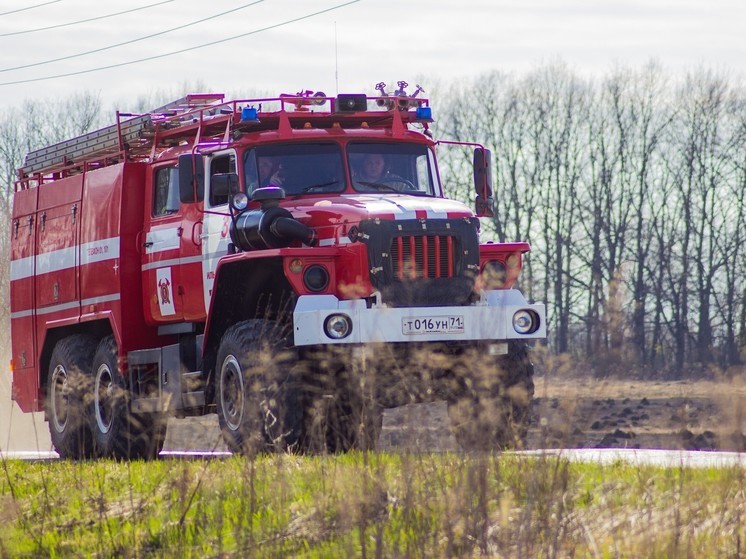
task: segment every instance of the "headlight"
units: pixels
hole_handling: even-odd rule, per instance
[[[249,200],[247,195],[242,192],[233,194],[231,198],[231,205],[235,211],[241,212],[245,210],[248,206]]]
[[[341,314],[334,314],[327,317],[324,323],[324,330],[327,337],[337,340],[345,338],[352,332],[352,321],[347,315]]]
[[[512,323],[515,331],[520,334],[529,334],[538,330],[539,326],[539,320],[538,315],[532,311],[526,309],[517,311],[513,316]]]
[[[325,267],[315,264],[310,266],[305,270],[303,278],[305,286],[309,291],[316,292],[321,292],[329,285],[329,274]]]

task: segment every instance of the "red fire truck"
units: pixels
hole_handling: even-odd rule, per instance
[[[252,452],[274,448],[339,450],[373,446],[383,407],[436,398],[448,400],[457,437],[465,447],[512,445],[525,433],[533,387],[526,342],[546,337],[544,305],[528,303],[515,286],[527,243],[479,243],[479,217],[492,215],[490,151],[473,143],[476,211],[446,197],[437,166],[429,100],[406,94],[402,83],[394,94],[347,94],[328,97],[308,91],[271,98],[227,101],[219,94],[193,94],[144,115],[118,114],[114,125],[30,152],[19,172],[14,195],[11,238],[11,311],[13,398],[24,412],[45,410],[54,447],[62,458],[155,456],[162,447],[166,417],[216,413],[226,443],[233,451]]]

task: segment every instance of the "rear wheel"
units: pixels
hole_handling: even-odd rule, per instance
[[[302,426],[302,411],[299,399],[299,387],[296,379],[297,353],[288,345],[285,337],[274,321],[248,320],[236,324],[226,331],[221,341],[216,362],[216,402],[219,423],[224,440],[231,451],[250,455],[276,450],[292,450],[297,448]]]
[[[86,396],[90,394],[91,374],[91,363],[95,347],[95,341],[87,335],[73,335],[59,341],[54,348],[50,362],[45,403],[45,409],[53,446],[62,459],[78,459],[90,457],[92,448],[92,439],[87,418]]]
[[[121,376],[118,366],[118,348],[113,336],[106,336],[99,344],[93,360],[93,395],[90,415],[96,455],[120,459],[143,458],[155,458],[161,450],[165,436],[165,423],[157,414],[135,414],[130,411],[130,399],[125,379]]]
[[[527,344],[510,342],[508,354],[485,364],[483,360],[480,366],[472,367],[471,373],[466,377],[465,387],[460,396],[449,401],[449,414],[456,439],[465,451],[512,448],[520,448],[524,446],[530,420],[530,407],[534,391],[533,376],[533,365],[530,361]]]

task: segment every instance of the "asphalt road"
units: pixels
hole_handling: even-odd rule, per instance
[[[746,468],[746,453],[722,452],[638,449],[583,449],[551,450],[520,451],[515,454],[527,456],[544,456],[551,457],[560,456],[574,462],[593,462],[601,464],[610,464],[621,462],[639,466],[649,466],[695,468],[730,468],[737,467]],[[0,453],[0,460],[13,460],[42,461],[58,459],[57,453],[46,451],[10,451]],[[162,458],[223,458],[230,455],[230,452],[190,451],[171,450],[161,453]]]

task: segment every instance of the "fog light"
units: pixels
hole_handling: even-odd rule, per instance
[[[308,267],[304,273],[303,277],[306,288],[313,292],[321,292],[328,286],[329,280],[329,273],[323,266],[316,264]]]
[[[520,334],[529,334],[535,332],[539,326],[538,316],[530,310],[518,310],[513,316],[512,323],[515,331]]]
[[[328,316],[324,323],[324,331],[329,338],[337,340],[345,338],[352,332],[352,321],[347,315],[341,314],[335,314]]]

